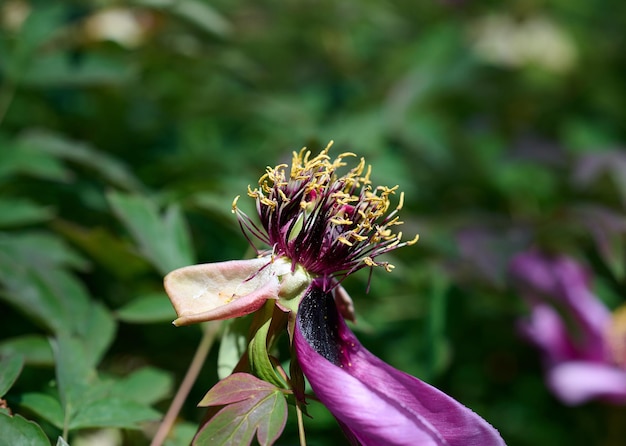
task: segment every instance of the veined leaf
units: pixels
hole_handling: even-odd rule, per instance
[[[133,237],[144,255],[161,273],[165,274],[178,268],[195,263],[190,237],[181,213],[178,207],[172,206],[166,209],[165,213],[160,214],[155,203],[149,201],[146,197],[116,193],[112,193],[107,196],[115,213],[124,224]]]
[[[218,382],[204,397],[197,405],[201,407],[208,406],[225,405],[247,399],[256,394],[276,391],[277,387],[252,375],[245,373],[235,373]]]
[[[64,411],[58,399],[51,395],[33,392],[20,395],[19,402],[20,406],[27,408],[51,423],[59,429],[63,429],[64,417]]]
[[[0,446],[50,446],[50,442],[44,432],[35,422],[29,421],[17,414],[13,416],[0,412],[0,431],[2,434],[0,437]]]
[[[113,397],[96,400],[80,405],[79,410],[75,411],[73,416],[69,424],[70,429],[98,427],[140,428],[139,423],[158,419],[162,416],[159,412],[143,404],[131,400]]]
[[[220,410],[203,426],[194,440],[193,444],[199,446],[221,444],[247,446],[251,444],[256,434],[257,439],[261,445],[271,445],[278,439],[284,428],[287,417],[287,405],[284,394],[276,387],[249,374],[237,373],[218,383],[205,397],[202,402],[208,405],[228,404]]]
[[[164,371],[153,367],[144,367],[121,379],[116,380],[111,389],[111,394],[130,400],[147,405],[155,403],[171,394],[173,387],[173,379],[171,375]]]
[[[71,140],[61,135],[41,130],[28,132],[19,139],[21,143],[33,149],[65,160],[74,162],[89,168],[96,172],[113,185],[132,191],[142,191],[144,187],[125,165],[114,158],[84,142]]]

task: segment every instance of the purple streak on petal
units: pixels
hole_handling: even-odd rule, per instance
[[[596,363],[581,361],[568,361],[551,368],[548,373],[548,384],[554,393],[566,404],[575,405],[583,403],[589,400],[598,398],[617,403],[626,403],[626,371],[608,364]]]
[[[364,445],[417,445],[481,446],[504,445],[503,441],[495,429],[473,412],[439,390],[405,373],[395,369],[373,355],[361,345],[340,316],[330,295],[312,286],[303,299],[297,319],[297,328],[294,334],[294,343],[299,362],[317,396],[349,432]]]

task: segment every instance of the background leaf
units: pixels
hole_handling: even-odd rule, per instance
[[[154,203],[142,197],[118,194],[113,193],[108,196],[112,208],[125,225],[136,241],[144,255],[161,273],[165,274],[177,268],[193,263],[193,254],[188,233],[179,209],[175,206],[169,207],[164,214],[160,215]]]
[[[17,379],[23,367],[24,359],[20,356],[0,356],[0,397],[4,396],[8,391]]]
[[[35,422],[29,421],[19,415],[10,416],[4,413],[0,413],[0,431],[2,434],[0,441],[0,446],[13,446],[17,445],[32,446],[49,446],[50,442],[44,432]]]
[[[6,356],[19,355],[23,356],[25,364],[29,364],[50,366],[54,366],[54,361],[51,348],[48,339],[43,336],[37,335],[25,335],[10,338],[0,341],[0,356]]]
[[[170,322],[176,318],[176,314],[165,292],[139,296],[127,304],[117,310],[116,314],[119,319],[125,322],[132,323],[147,323]]]

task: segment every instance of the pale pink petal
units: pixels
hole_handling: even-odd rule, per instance
[[[284,265],[271,263],[271,257],[188,266],[174,271],[166,276],[164,282],[166,291],[179,317],[173,323],[178,326],[199,322],[239,317],[256,311],[269,299],[277,299],[280,285],[277,273],[283,273]]]
[[[622,404],[626,402],[626,371],[612,365],[599,363],[580,361],[572,361],[563,363],[551,368],[548,373],[548,384],[554,393],[566,404],[575,405],[583,403],[593,399],[601,399]]]

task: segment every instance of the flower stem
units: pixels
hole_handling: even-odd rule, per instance
[[[221,321],[213,321],[206,324],[202,337],[184,378],[150,445],[152,446],[161,446],[167,437],[192,387],[195,382],[204,363],[221,325]]]
[[[302,412],[300,407],[300,403],[296,400],[296,410],[298,426],[299,436],[300,442],[300,446],[306,446],[306,441],[304,429]]]

